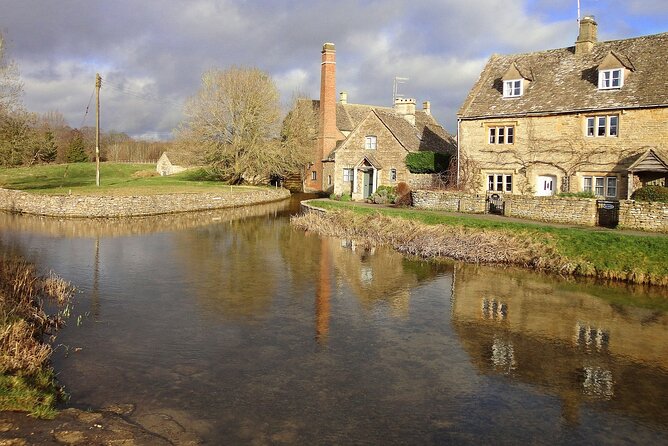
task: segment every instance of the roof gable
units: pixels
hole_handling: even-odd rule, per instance
[[[645,171],[668,172],[668,158],[658,150],[653,148],[650,148],[637,159],[628,169],[630,171]]]

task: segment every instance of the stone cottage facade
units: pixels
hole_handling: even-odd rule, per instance
[[[423,102],[423,110],[416,110],[415,99],[398,98],[393,108],[359,104],[350,104],[346,93],[342,92],[337,103],[335,79],[336,75],[335,46],[326,42],[322,51],[320,100],[312,102],[319,118],[319,127],[316,153],[318,158],[308,167],[304,188],[308,191],[320,191],[339,195],[350,194],[354,200],[361,200],[371,195],[381,185],[396,186],[400,181],[416,186],[419,177],[410,173],[405,164],[406,155],[411,152],[430,151],[455,154],[456,142],[431,115],[429,102]]]
[[[634,189],[646,184],[666,185],[668,181],[668,83],[668,33],[606,42],[597,42],[597,24],[593,17],[584,17],[580,23],[579,35],[573,47],[523,54],[491,57],[458,113],[459,180],[475,193],[549,196],[561,192],[590,192],[600,198],[616,200],[629,198]]]

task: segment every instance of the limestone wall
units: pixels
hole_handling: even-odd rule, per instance
[[[11,212],[60,217],[113,217],[144,216],[225,208],[271,202],[286,199],[291,195],[287,189],[255,188],[237,188],[233,193],[221,186],[221,191],[217,193],[171,194],[136,196],[84,196],[70,195],[60,196],[38,195],[15,190],[0,189],[0,209]]]
[[[486,196],[471,195],[457,192],[441,191],[419,190],[413,190],[411,194],[413,202],[413,206],[417,208],[439,210],[454,212],[477,213],[485,213],[486,209]]]
[[[619,217],[619,227],[629,229],[637,229],[658,232],[664,232],[668,233],[668,203],[644,202],[639,202],[630,200],[620,202]]]
[[[505,200],[504,215],[511,217],[521,218],[546,222],[592,226],[596,226],[597,205],[595,199],[564,198],[546,197],[535,197],[506,195]]]

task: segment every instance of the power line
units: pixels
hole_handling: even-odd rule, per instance
[[[84,115],[80,126],[79,127],[79,128],[83,128],[86,118],[88,114],[89,110],[93,97],[95,93],[95,88],[94,88],[89,99],[87,107],[86,107]]]

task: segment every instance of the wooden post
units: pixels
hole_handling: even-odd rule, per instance
[[[98,72],[96,75],[96,81],[95,85],[96,97],[96,156],[96,186],[100,186],[100,125],[100,99],[101,77]]]

